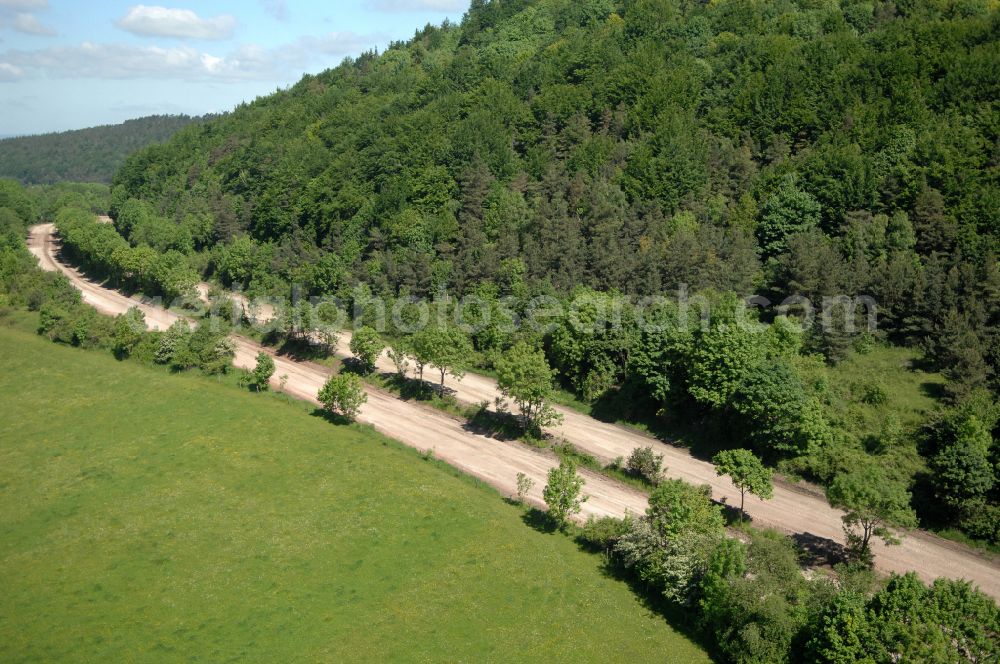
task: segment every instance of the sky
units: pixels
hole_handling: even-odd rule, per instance
[[[0,137],[77,129],[155,114],[200,114],[230,110],[238,104],[292,85],[306,73],[317,73],[372,48],[383,49],[390,41],[407,39],[427,23],[439,24],[446,19],[460,21],[469,0],[215,0],[141,4],[111,0],[0,0]]]

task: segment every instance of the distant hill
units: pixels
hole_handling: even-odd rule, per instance
[[[166,141],[183,127],[200,119],[184,115],[157,115],[127,121],[121,124],[100,126],[86,129],[22,137],[0,139],[0,177],[13,177],[26,184],[49,184],[61,181],[92,182],[108,183],[129,154],[155,143]]]

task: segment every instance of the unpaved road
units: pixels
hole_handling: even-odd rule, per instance
[[[514,493],[516,473],[523,472],[536,481],[528,499],[539,505],[547,470],[557,464],[553,456],[517,444],[494,440],[466,430],[461,422],[438,411],[398,399],[382,391],[368,389],[369,399],[359,418],[389,436],[420,450],[434,449],[435,456],[507,493]],[[700,484],[710,484],[715,498],[738,506],[739,493],[727,479],[717,477],[712,464],[693,458],[687,451],[663,443],[632,430],[598,421],[572,410],[560,408],[565,422],[551,431],[604,461],[630,454],[635,447],[651,446],[664,456],[669,476]],[[928,582],[939,576],[968,579],[995,598],[1000,598],[1000,568],[995,561],[965,547],[920,531],[907,535],[899,547],[876,546],[876,563],[882,571],[915,571]],[[747,496],[747,511],[758,525],[770,526],[790,534],[842,543],[841,512],[830,507],[823,496],[804,488],[779,483],[770,502]],[[85,301],[104,313],[117,315],[136,305],[144,311],[149,327],[164,329],[178,319],[178,315],[122,295],[92,282],[57,260],[53,225],[49,224],[32,227],[28,244],[44,269],[63,272],[82,293]],[[641,493],[590,472],[583,472],[589,501],[584,504],[584,514],[623,516],[626,512],[643,513],[647,498]],[[330,374],[328,368],[275,356],[276,376],[288,375],[285,392],[316,403],[316,393]],[[498,393],[494,380],[470,373],[461,381],[445,380],[459,400],[474,403],[494,400]],[[237,345],[236,366],[251,368],[261,347],[243,337],[233,337]],[[347,354],[350,335],[344,332],[337,347],[340,354]],[[395,370],[385,355],[379,359],[379,370]]]
[[[368,401],[361,409],[359,421],[369,423],[386,435],[422,451],[432,450],[435,456],[510,495],[516,491],[516,474],[522,471],[536,483],[527,496],[532,503],[543,505],[541,492],[549,469],[558,464],[554,455],[517,444],[495,440],[466,430],[462,421],[430,408],[402,401],[387,393],[368,387]],[[137,306],[145,315],[149,329],[165,329],[181,318],[178,314],[103,287],[57,259],[58,247],[53,224],[44,224],[30,228],[29,249],[38,258],[43,269],[62,272],[81,292],[85,301],[103,314],[117,315]],[[583,472],[586,482],[585,491],[590,497],[584,505],[584,516],[591,514],[620,516],[627,512],[639,514],[645,510],[647,502],[643,494],[594,473]],[[328,368],[275,356],[275,385],[282,374],[288,376],[284,391],[298,398],[317,403],[316,395],[331,373]],[[252,369],[258,352],[274,353],[243,337],[233,336],[236,347],[235,366]]]

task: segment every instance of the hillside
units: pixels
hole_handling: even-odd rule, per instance
[[[0,140],[0,177],[15,178],[26,184],[49,184],[59,182],[95,182],[108,183],[129,154],[153,144],[165,141],[180,129],[197,119],[185,115],[161,115],[130,120],[120,124],[94,127],[85,129],[39,135],[7,138]]]
[[[668,651],[677,662],[708,662],[704,652],[649,611],[627,586],[603,573],[600,557],[583,552],[568,538],[550,536],[524,526],[519,509],[505,504],[498,495],[363,428],[336,427],[279,397],[257,395],[198,376],[178,376],[95,352],[56,346],[0,317],[0,358],[8,369],[1,380],[7,429],[0,450],[0,533],[0,584],[0,657],[6,661],[55,660],[188,659],[196,654],[216,660],[471,660],[489,653],[495,660],[544,661],[651,660]]]
[[[865,461],[902,481],[925,525],[961,527],[978,538],[1000,542],[1000,485],[995,481],[998,374],[1000,362],[1000,272],[997,261],[1000,197],[1000,67],[1000,14],[991,3],[913,2],[614,2],[610,0],[478,0],[459,25],[427,26],[408,42],[352,60],[132,156],[115,177],[111,214],[130,243],[183,253],[202,274],[255,293],[335,295],[357,305],[357,283],[381,296],[477,295],[498,311],[508,296],[522,314],[530,297],[619,292],[633,296],[672,295],[681,287],[715,304],[715,328],[653,333],[637,324],[580,336],[567,317],[547,335],[480,329],[471,340],[486,366],[521,338],[542,348],[563,385],[607,418],[638,420],[667,436],[693,431],[695,448],[746,446],[788,471],[826,484]],[[945,384],[929,385],[935,406],[915,421],[905,411],[855,422],[853,412],[894,402],[885,392],[916,370],[943,374]],[[765,306],[759,317],[768,323],[784,312],[803,324],[804,334],[745,335],[729,326],[736,301],[750,293],[776,304],[792,297],[810,301],[784,310]],[[813,365],[817,360],[832,365],[854,357],[857,370],[848,406]],[[866,331],[832,298],[868,296],[878,304],[878,328]],[[877,344],[915,349],[916,359],[879,371],[862,356]],[[104,265],[112,275],[127,276],[129,267]],[[812,315],[822,306],[839,318]]]
[[[433,292],[443,286],[462,294],[486,280],[503,290],[515,272],[535,287],[565,292],[580,285],[645,295],[688,288],[759,292],[778,300],[790,295],[871,294],[883,308],[882,332],[895,341],[926,346],[935,362],[978,385],[986,381],[985,363],[996,367],[997,203],[1000,199],[1000,165],[997,161],[999,13],[951,3],[831,3],[701,3],[633,2],[548,0],[476,2],[461,25],[424,28],[411,42],[347,63],[180,135],[133,157],[117,175],[117,201],[139,197],[178,222],[190,213],[211,212],[215,219],[208,245],[248,234],[260,248],[249,263],[219,276],[268,290],[295,280],[313,292],[345,293],[359,279],[378,291]],[[960,337],[976,341],[960,353],[948,340]]]

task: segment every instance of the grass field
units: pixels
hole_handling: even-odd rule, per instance
[[[565,536],[540,533],[523,524],[520,509],[504,503],[497,493],[360,427],[337,427],[278,397],[246,393],[198,376],[174,375],[93,352],[59,346],[0,323],[0,575],[0,661],[256,660],[261,661],[709,661],[703,651],[650,610],[622,583],[602,575],[600,557],[582,552]]]

